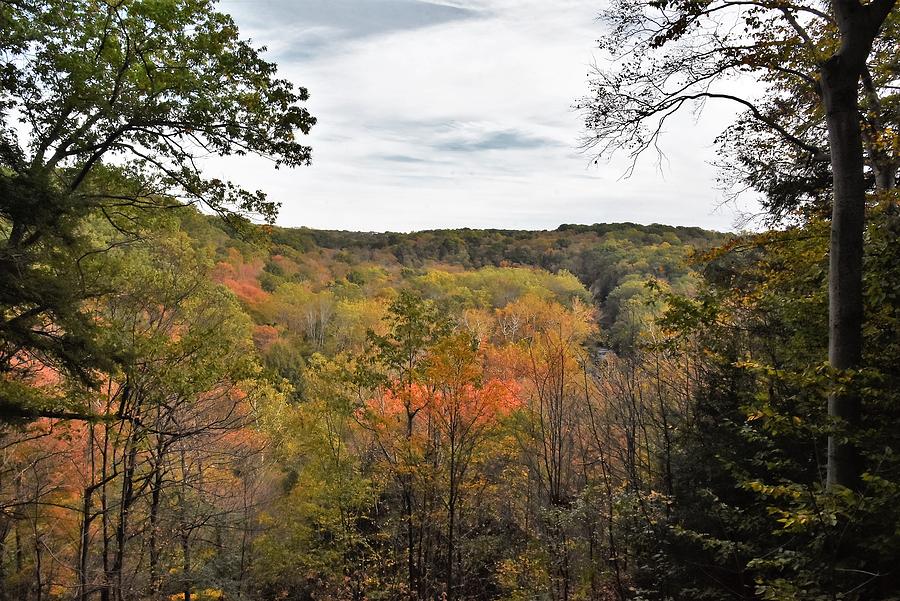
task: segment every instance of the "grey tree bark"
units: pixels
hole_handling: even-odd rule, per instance
[[[841,35],[841,45],[838,51],[822,64],[820,71],[820,84],[828,132],[833,181],[833,198],[829,266],[829,362],[832,368],[839,370],[851,370],[861,367],[863,344],[863,263],[866,187],[862,135],[859,110],[859,87],[873,43],[886,17],[896,4],[896,0],[880,0],[864,5],[857,0],[832,0],[832,10]],[[826,483],[827,487],[843,486],[852,489],[858,488],[861,465],[858,451],[853,441],[853,435],[860,418],[860,399],[857,393],[851,390],[831,393],[828,402],[828,413],[843,426],[829,436]]]

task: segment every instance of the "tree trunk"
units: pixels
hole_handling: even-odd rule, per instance
[[[79,540],[78,583],[78,598],[82,601],[88,601],[90,593],[89,589],[88,576],[89,543],[90,539],[91,513],[91,498],[96,486],[90,485],[83,490],[81,524]]]
[[[456,459],[453,439],[451,437],[450,480],[448,506],[448,526],[446,580],[446,597],[448,601],[454,601],[455,597],[454,574],[455,537],[456,507],[456,491],[458,484],[456,477]]]
[[[10,530],[11,520],[4,518],[2,521],[3,525],[0,529],[0,601],[8,601],[7,576],[5,564],[6,550],[6,541]]]
[[[180,538],[182,550],[182,577],[183,601],[191,601],[192,582],[191,569],[190,529],[188,524],[187,507],[187,466],[185,449],[181,448],[180,453],[181,481],[179,495],[180,527]]]
[[[101,540],[102,544],[101,559],[104,579],[100,589],[100,601],[110,601],[111,596],[110,565],[109,559],[110,555],[110,531],[108,483],[118,472],[114,467],[110,474],[110,427],[108,423],[104,427],[104,433],[101,451],[101,484],[100,492]]]
[[[826,114],[833,179],[833,198],[829,266],[829,363],[833,369],[850,370],[860,368],[862,360],[863,291],[863,262],[866,190],[862,134],[859,107],[859,88],[874,41],[897,0],[874,0],[866,4],[853,0],[832,0],[831,6],[840,35],[840,49],[820,67],[821,95]],[[858,489],[861,470],[861,459],[853,440],[860,418],[860,396],[852,391],[834,391],[828,399],[828,414],[839,421],[840,428],[829,436],[826,486],[830,489],[836,486],[843,486],[854,490]]]
[[[840,55],[836,55],[824,65],[822,72],[822,93],[825,106],[833,175],[833,199],[829,267],[829,360],[831,367],[837,370],[851,370],[859,367],[862,359],[862,329],[863,313],[862,302],[863,235],[865,220],[865,195],[864,162],[858,103],[858,89],[859,73],[848,67]],[[860,419],[860,398],[853,390],[832,392],[828,400],[828,415],[840,421],[839,430],[831,434],[828,439],[827,486],[831,488],[837,485],[857,489],[860,470],[859,454],[851,438]]]
[[[160,570],[159,543],[159,515],[162,484],[162,479],[161,453],[160,453],[153,477],[149,515],[149,598],[158,599],[162,580]]]
[[[857,98],[857,78],[841,72],[840,61],[823,73],[823,92],[831,153],[834,194],[831,229],[829,277],[829,361],[833,369],[844,370],[859,368],[862,356],[862,282],[863,234],[865,215],[865,188],[862,145]],[[828,415],[841,421],[841,432],[831,434],[828,441],[827,484],[829,488],[838,485],[853,489],[857,486],[860,466],[856,446],[844,435],[852,433],[860,418],[860,398],[852,390],[831,393],[828,402]]]
[[[19,522],[17,521],[14,526],[15,548],[15,554],[16,572],[17,576],[22,575],[24,568],[24,550],[22,542],[22,537],[20,531]],[[19,601],[28,601],[28,589],[23,578],[16,586]],[[17,490],[17,498],[19,498]]]
[[[128,541],[128,531],[132,506],[135,502],[134,481],[137,459],[137,449],[135,441],[128,441],[131,446],[126,455],[122,479],[119,516],[115,531],[115,548],[110,578],[115,584],[114,600],[125,601],[124,586],[124,574],[126,545]]]

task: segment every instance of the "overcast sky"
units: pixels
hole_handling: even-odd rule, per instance
[[[587,92],[587,76],[602,29],[595,19],[600,0],[222,0],[221,9],[232,14],[244,35],[269,48],[268,56],[279,64],[281,75],[309,89],[308,109],[319,119],[307,141],[313,148],[313,166],[278,172],[262,159],[235,158],[214,162],[207,171],[267,193],[283,205],[279,221],[281,225],[376,231],[401,231],[453,227],[552,229],[560,224],[626,221],[700,226],[722,230],[733,229],[738,213],[733,206],[720,207],[722,195],[715,186],[713,137],[732,119],[731,106],[709,106],[699,121],[690,115],[670,123],[662,145],[669,161],[661,167],[648,154],[632,177],[624,180],[625,159],[594,165],[578,148],[583,123],[572,105]]]

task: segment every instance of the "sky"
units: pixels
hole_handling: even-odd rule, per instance
[[[669,123],[661,144],[667,158],[661,165],[655,155],[641,158],[632,177],[623,178],[628,162],[625,156],[594,164],[593,155],[578,149],[583,130],[582,117],[572,106],[588,92],[588,73],[597,59],[596,42],[604,33],[596,18],[601,0],[221,0],[220,9],[232,15],[244,36],[267,48],[266,57],[278,63],[280,75],[309,90],[308,108],[318,121],[306,141],[313,149],[313,164],[308,167],[275,170],[266,159],[241,157],[214,160],[206,172],[264,192],[282,204],[279,225],[369,231],[407,231],[442,228],[552,229],[563,223],[631,222],[697,226],[730,231],[750,207],[727,204],[715,183],[713,138],[735,117],[732,106],[708,105],[700,117],[687,113]]]

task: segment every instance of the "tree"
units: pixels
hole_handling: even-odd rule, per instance
[[[354,367],[347,356],[330,359],[315,353],[309,361],[305,401],[288,408],[274,424],[278,428],[274,440],[279,465],[290,475],[284,487],[291,489],[275,505],[270,516],[263,517],[273,525],[254,543],[258,552],[253,571],[259,583],[292,598],[350,599],[357,601],[369,598],[368,589],[387,585],[376,578],[385,568],[385,558],[381,556],[377,539],[371,535],[378,497],[377,475],[364,471],[365,457],[358,443],[362,431],[354,418],[358,407],[351,374]]]
[[[673,1],[619,0],[603,15],[614,29],[603,45],[618,60],[615,72],[599,71],[592,83],[593,96],[580,105],[587,110],[587,128],[592,134],[585,144],[603,153],[624,149],[634,159],[644,151],[655,147],[667,119],[681,108],[713,99],[728,99],[746,108],[745,121],[789,144],[799,155],[812,164],[827,161],[831,168],[832,207],[829,279],[829,363],[837,371],[859,369],[862,356],[862,271],[867,175],[860,104],[860,83],[878,99],[870,77],[872,50],[897,0],[875,0],[865,5],[856,0],[833,0],[824,11],[817,3],[747,0]],[[859,419],[859,397],[850,391],[832,392],[827,411],[845,427],[830,436],[827,484],[857,488],[860,468],[851,435]],[[769,95],[762,104],[721,86],[724,79],[748,74],[767,86]],[[882,174],[874,179],[879,186],[896,186],[897,160],[883,160],[884,153],[872,152],[867,170]],[[828,145],[816,138],[816,129],[824,122]],[[795,112],[796,104],[812,110]]]
[[[584,380],[580,364],[584,359],[583,346],[594,331],[594,315],[591,309],[576,301],[570,310],[557,303],[532,296],[525,296],[496,312],[499,338],[505,342],[506,351],[522,385],[521,408],[515,413],[514,436],[520,448],[519,462],[526,473],[526,512],[533,515],[531,528],[546,566],[548,598],[563,601],[576,597],[577,565],[575,560],[576,546],[572,530],[573,516],[583,480],[578,464],[579,429],[583,419]]]
[[[893,567],[899,541],[894,534],[900,516],[895,502],[899,470],[892,449],[897,447],[897,344],[897,293],[886,287],[897,267],[896,217],[878,206],[870,213],[867,236],[865,295],[866,369],[858,375],[863,405],[858,446],[865,465],[860,493],[825,487],[821,476],[828,452],[823,443],[833,427],[821,407],[832,376],[819,363],[827,348],[827,220],[819,219],[799,228],[746,236],[710,258],[716,265],[694,299],[665,294],[667,308],[661,326],[667,352],[693,367],[689,404],[673,414],[671,469],[674,494],[671,505],[672,529],[659,532],[655,548],[664,549],[665,560],[644,574],[667,582],[675,598],[719,598],[730,595],[766,599],[889,599],[897,595],[898,583]]]
[[[360,369],[359,380],[369,389],[380,391],[378,402],[370,402],[365,419],[379,449],[400,489],[406,538],[405,542],[408,595],[413,599],[424,598],[422,543],[425,520],[420,517],[417,530],[417,505],[424,514],[426,502],[417,503],[421,481],[429,477],[420,475],[423,453],[428,441],[422,441],[421,428],[416,427],[434,396],[428,386],[427,377],[434,348],[451,332],[451,323],[433,302],[425,301],[410,291],[404,289],[390,306],[383,320],[389,329],[384,335],[369,332],[367,364]]]
[[[271,158],[276,165],[297,166],[309,163],[311,150],[296,140],[297,132],[307,133],[316,120],[299,104],[308,98],[306,90],[276,77],[276,65],[261,58],[259,50],[240,38],[232,18],[215,10],[215,0],[200,0],[103,2],[98,0],[25,0],[0,3],[0,229],[1,372],[10,372],[20,358],[39,359],[88,380],[90,367],[104,363],[95,346],[94,324],[83,314],[81,302],[106,290],[88,258],[141,233],[154,210],[199,203],[234,223],[253,215],[272,222],[278,207],[260,191],[249,192],[231,183],[203,177],[197,163],[200,157],[255,154]],[[118,236],[105,240],[90,240],[81,229],[85,217],[98,214],[115,226]],[[3,398],[13,414],[18,400]]]
[[[447,336],[436,345],[427,375],[435,394],[426,409],[436,432],[437,443],[444,458],[443,471],[446,487],[443,501],[447,511],[445,586],[446,598],[451,601],[457,598],[457,580],[463,581],[461,571],[455,568],[458,561],[457,534],[460,509],[465,499],[465,484],[471,478],[470,471],[476,455],[492,428],[496,427],[498,418],[515,406],[515,401],[502,383],[496,380],[484,381],[484,360],[479,351],[478,341],[464,331]]]
[[[202,585],[239,590],[245,579],[244,565],[223,575],[220,566],[236,555],[244,555],[255,512],[260,477],[265,475],[255,418],[282,400],[261,377],[252,341],[250,321],[230,292],[211,281],[209,256],[179,231],[160,231],[140,244],[106,253],[105,261],[120,263],[114,286],[118,293],[93,303],[94,315],[104,326],[101,343],[115,349],[122,359],[101,377],[103,386],[90,389],[77,380],[50,373],[28,383],[51,400],[77,399],[90,421],[40,418],[22,428],[7,424],[0,430],[5,456],[0,463],[5,516],[0,526],[20,532],[21,559],[12,575],[6,571],[0,591],[9,592],[10,578],[24,576],[27,569],[36,585],[30,598],[41,599],[41,594],[66,589],[73,598],[110,600],[183,591],[186,599]],[[228,529],[245,534],[223,540]],[[4,537],[0,541],[0,566],[4,561]]]

